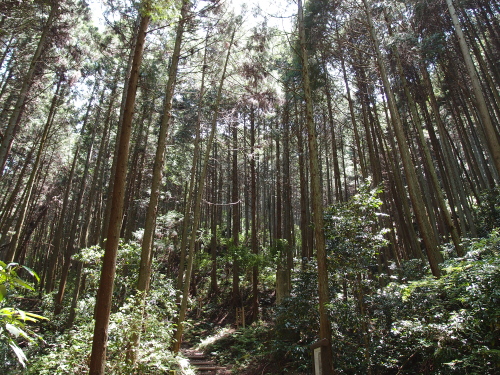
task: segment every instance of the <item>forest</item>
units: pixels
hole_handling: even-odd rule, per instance
[[[278,0],[271,2],[236,0],[0,0],[0,374],[169,374],[315,375],[500,374],[500,0]]]

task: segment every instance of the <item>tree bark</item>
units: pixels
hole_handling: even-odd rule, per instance
[[[200,157],[201,137],[201,127],[203,103],[205,92],[205,81],[207,66],[207,47],[209,36],[207,31],[205,39],[205,43],[200,90],[198,98],[198,110],[196,122],[196,134],[194,144],[193,157],[191,165],[190,179],[186,189],[185,200],[184,215],[181,236],[181,248],[179,270],[177,277],[177,282],[176,286],[178,293],[182,290],[186,265],[186,257],[188,240],[189,226],[191,219],[193,207],[196,179],[198,165]],[[212,259],[213,263],[212,274],[212,285],[215,289],[211,291],[217,290],[216,269],[213,268],[216,263],[216,228],[215,224],[216,218],[212,216]],[[214,179],[216,180],[216,166],[214,166]],[[177,304],[180,304],[180,294],[177,297]],[[217,211],[214,205],[213,215]],[[216,181],[213,188],[216,189]],[[217,153],[216,146],[214,152]]]
[[[408,86],[399,54],[398,50],[393,47],[392,49],[396,63],[397,68],[408,104],[413,124],[417,132],[418,137],[423,154],[423,158],[427,167],[427,170],[430,176],[431,184],[434,190],[435,196],[440,209],[443,216],[448,230],[450,234],[456,251],[459,256],[463,256],[464,252],[461,243],[461,239],[456,226],[449,212],[442,189],[439,182],[435,167],[433,163],[429,148],[423,130],[421,121],[415,102]],[[390,23],[389,16],[386,9],[384,7],[384,13],[390,36],[393,36],[392,27]]]
[[[494,165],[498,174],[500,174],[500,144],[498,139],[497,132],[493,124],[480,83],[479,78],[470,53],[454,6],[452,0],[446,0],[446,2],[455,30],[463,57],[465,61],[466,67],[470,77],[478,111],[483,126],[485,131],[487,144],[492,156]]]
[[[239,238],[241,229],[240,210],[241,205],[238,200],[240,200],[238,174],[238,154],[237,150],[238,146],[238,141],[237,124],[235,121],[232,125],[232,157],[231,180],[232,187],[231,190],[231,206],[232,220],[232,234],[233,240],[232,245],[235,249],[235,253],[233,258],[232,291],[232,305],[234,308],[241,307],[241,297],[239,285],[240,283],[240,267],[238,258],[238,254],[240,243]]]
[[[41,136],[37,153],[31,173],[25,188],[25,196],[16,226],[14,235],[10,242],[8,251],[5,258],[5,262],[9,263],[15,260],[18,252],[18,244],[19,240],[26,216],[32,193],[34,187],[35,179],[39,171],[39,167],[49,134],[50,129],[51,129],[58,106],[60,105],[65,94],[65,89],[63,86],[63,77],[60,75],[49,111],[48,117]]]
[[[74,207],[74,212],[69,234],[69,238],[64,256],[64,261],[59,285],[58,292],[55,299],[55,304],[54,315],[58,315],[63,310],[62,302],[64,297],[67,280],[72,260],[71,258],[75,250],[75,242],[79,242],[78,233],[78,227],[80,215],[82,212],[82,206],[84,194],[86,188],[90,165],[90,160],[92,153],[96,130],[94,125],[91,131],[92,133],[90,143],[88,146],[87,154],[84,166],[84,171],[81,180],[76,201]]]
[[[107,187],[105,196],[107,197],[104,207],[104,212],[102,220],[102,227],[100,232],[101,236],[100,241],[101,247],[104,247],[104,241],[108,231],[108,226],[110,222],[111,209],[113,197],[114,182],[117,165],[117,160],[118,150],[120,143],[120,128],[118,128],[114,146],[114,150],[112,163],[110,173],[109,183]],[[136,47],[138,33],[142,16],[139,14],[137,18],[134,30],[137,36],[131,40],[130,52],[127,63],[127,67],[125,71],[124,84],[124,88],[121,99],[119,119],[118,124],[122,124],[125,113],[128,89],[130,83]],[[117,80],[120,71],[117,71],[115,80]],[[146,2],[151,0],[142,0]]]
[[[110,221],[108,226],[107,237],[96,304],[96,316],[89,370],[89,375],[99,375],[105,373],[106,353],[109,321],[114,281],[116,270],[116,261],[122,220],[126,178],[132,124],[140,66],[142,61],[145,39],[150,19],[149,10],[149,2],[144,0],[140,11],[142,12],[140,25],[137,34],[131,73],[127,91],[127,96],[123,119],[120,129],[119,142],[116,158],[117,162],[112,197],[112,201],[110,213]]]
[[[250,186],[251,194],[250,198],[251,210],[251,253],[257,256],[259,252],[257,236],[257,204],[256,161],[255,136],[255,110],[252,106],[250,116],[250,147],[252,156],[250,160],[250,177],[251,181]],[[254,264],[252,268],[252,304],[251,308],[252,314],[252,321],[256,321],[258,317],[258,265]]]
[[[439,251],[439,243],[436,237],[426,212],[426,207],[422,198],[422,194],[418,184],[418,180],[415,168],[413,164],[409,150],[409,146],[406,140],[400,116],[396,106],[396,102],[387,74],[386,70],[373,23],[370,7],[367,0],[363,0],[371,35],[372,40],[377,58],[377,62],[383,83],[391,117],[391,122],[393,126],[407,180],[410,197],[413,204],[414,212],[422,234],[430,267],[434,276],[439,277],[441,273],[439,265],[443,260],[441,253]]]
[[[323,217],[323,202],[322,191],[316,133],[315,125],[313,115],[313,108],[306,42],[303,15],[302,0],[298,0],[298,25],[299,31],[300,53],[299,57],[302,65],[302,81],[306,110],[306,124],[308,135],[309,156],[311,183],[311,195],[314,233],[318,271],[318,286],[319,306],[320,328],[319,338],[328,340],[328,345],[323,348],[328,352],[326,356],[329,360],[329,363],[323,364],[323,375],[329,375],[334,373],[332,359],[331,336],[331,328],[328,316],[327,305],[330,301],[329,297],[328,282],[328,272]]]

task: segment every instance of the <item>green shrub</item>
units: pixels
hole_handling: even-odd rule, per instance
[[[284,299],[282,303],[276,306],[275,326],[274,329],[273,355],[275,359],[286,363],[290,367],[299,370],[312,371],[311,353],[310,345],[318,340],[318,334],[319,326],[317,272],[315,263],[311,262],[305,269],[298,272],[292,283],[293,287],[290,296]]]
[[[500,253],[499,249],[500,238],[497,232],[493,232],[489,238],[476,241],[468,244],[468,253],[463,257],[446,261],[443,265],[443,275],[439,280],[431,276],[405,284],[392,284],[380,291],[371,301],[372,320],[376,334],[372,345],[373,367],[377,369],[376,373],[389,373],[398,369],[400,374],[412,374],[428,371],[434,374],[496,374],[500,372]],[[384,315],[388,310],[392,320],[380,326],[383,305],[386,307]],[[383,299],[389,300],[390,304],[384,304]]]
[[[221,363],[229,363],[238,368],[246,368],[252,361],[266,356],[269,350],[270,327],[265,324],[254,324],[238,331],[230,330],[222,330],[218,335],[216,332],[216,337],[208,343],[202,343],[199,347],[212,356],[214,356]]]
[[[136,304],[135,287],[141,247],[133,243],[122,243],[119,248],[117,264],[117,273],[113,298],[113,305],[109,323],[106,372],[110,374],[163,374],[172,369],[181,369],[182,358],[173,354],[169,349],[174,329],[173,321],[177,312],[175,301],[175,290],[171,281],[158,271],[159,266],[154,261],[150,293],[146,296],[144,317]],[[99,261],[103,253],[99,246],[81,250],[75,258],[84,263],[87,283],[78,303],[78,315],[72,328],[64,331],[68,306],[57,318],[57,322],[52,322],[46,328],[45,338],[47,343],[35,353],[37,360],[29,368],[27,374],[83,374],[88,372],[94,325],[93,314],[100,269]],[[127,349],[130,348],[132,335],[141,326],[141,339],[138,351],[138,360],[135,366],[129,366],[126,357]],[[53,298],[47,296],[45,307],[51,311]]]
[[[176,357],[168,349],[170,345],[173,332],[172,314],[174,302],[172,293],[166,287],[163,291],[164,295],[160,297],[160,292],[151,293],[147,298],[146,305],[145,317],[142,321],[142,331],[137,365],[132,368],[126,362],[126,349],[130,347],[130,341],[133,327],[141,326],[141,317],[133,298],[127,299],[126,303],[116,312],[112,313],[110,317],[107,356],[106,373],[115,374],[163,374],[170,369],[178,369],[180,358]],[[82,374],[87,373],[92,343],[94,321],[81,319],[71,330],[53,335],[38,356],[37,360],[29,369],[28,374]],[[87,304],[88,310],[93,310],[93,300],[82,300],[81,304]],[[170,302],[165,301],[168,297],[172,298]]]
[[[475,224],[477,228],[479,236],[486,237],[495,228],[500,228],[500,187],[485,191],[481,195],[481,200],[479,205],[475,209]]]
[[[20,344],[25,346],[29,343],[35,343],[42,338],[25,323],[29,322],[33,323],[46,318],[37,314],[25,311],[17,307],[7,306],[13,302],[9,297],[20,289],[35,291],[32,286],[18,276],[18,271],[23,270],[27,272],[39,281],[37,274],[27,267],[21,266],[16,263],[7,264],[0,261],[0,345],[1,349],[4,354],[4,361],[2,361],[2,367],[16,367],[16,364],[11,361],[7,348],[10,348],[10,353],[15,354],[15,358],[23,367],[26,366],[27,358]]]

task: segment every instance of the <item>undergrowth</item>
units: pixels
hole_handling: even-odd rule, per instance
[[[403,271],[384,287],[375,287],[364,277],[348,279],[351,285],[338,285],[332,275],[330,312],[335,366],[338,374],[440,374],[500,374],[500,235],[495,231],[486,239],[470,241],[464,245],[467,251],[465,257],[448,259],[442,266],[443,275],[439,280],[429,275],[416,280]],[[272,321],[255,323],[247,328],[238,330],[212,327],[211,336],[199,345],[208,354],[215,356],[221,363],[233,365],[235,374],[310,374],[312,370],[312,358],[310,346],[317,338],[318,325],[315,271],[314,266],[298,273],[290,297],[277,307]],[[356,293],[356,287],[364,288],[362,299]]]

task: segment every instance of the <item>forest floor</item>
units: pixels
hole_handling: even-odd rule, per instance
[[[269,375],[274,374],[305,375],[305,373],[287,367],[287,363],[283,363],[271,355],[266,353],[268,344],[272,339],[272,331],[270,323],[260,322],[249,325],[245,328],[233,326],[224,318],[224,322],[210,323],[200,318],[186,330],[182,353],[189,359],[192,367],[196,368],[197,362],[204,365],[213,364],[217,371],[207,372],[197,371],[198,374],[228,375],[232,374],[245,375]]]
[[[184,355],[189,359],[189,354],[204,356],[203,361],[213,362],[221,368],[212,374],[223,375],[235,374],[240,375],[276,375],[280,374],[295,375],[305,375],[310,373],[301,371],[296,368],[298,362],[292,363],[288,362],[283,355],[276,355],[276,334],[274,326],[274,314],[273,303],[275,296],[272,288],[259,295],[260,304],[259,317],[257,321],[251,322],[251,311],[246,311],[245,318],[247,323],[245,328],[236,326],[235,321],[236,310],[230,305],[230,298],[220,298],[215,302],[209,303],[200,308],[192,310],[189,314],[189,319],[185,329],[183,340]],[[190,362],[193,366],[195,358]]]

